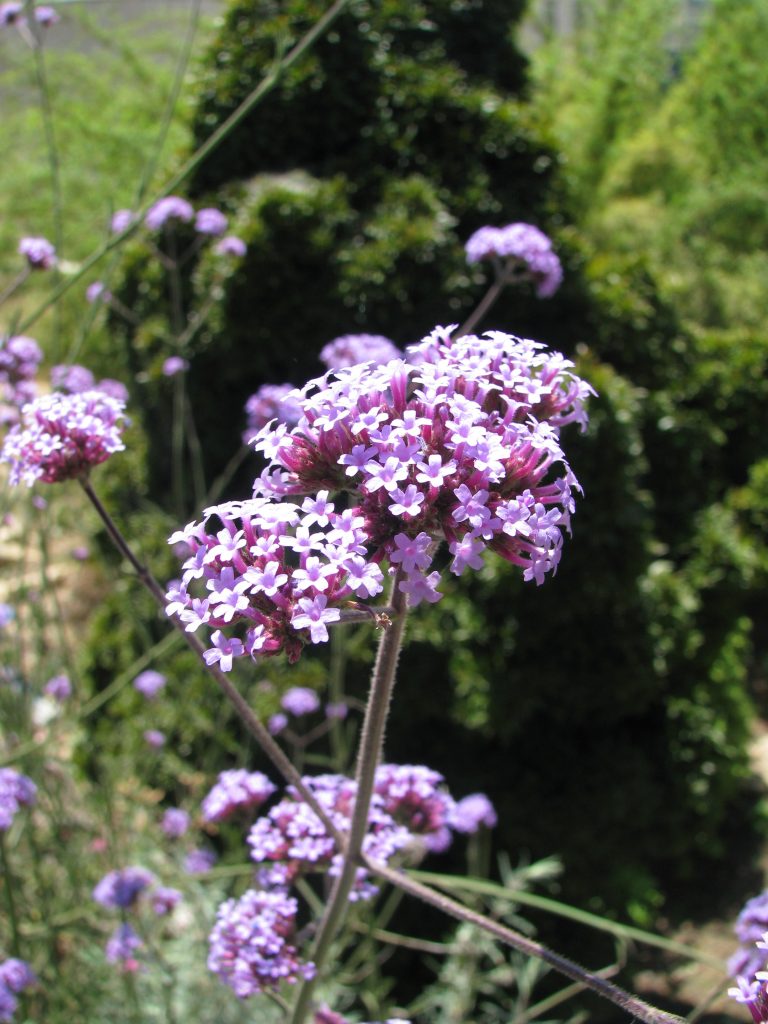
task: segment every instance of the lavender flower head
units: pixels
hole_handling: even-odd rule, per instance
[[[379,766],[376,771],[374,791],[382,798],[384,808],[395,821],[405,826],[411,833],[422,836],[427,849],[441,853],[450,845],[451,839],[449,827],[454,808],[454,799],[441,787],[444,780],[441,774],[424,766],[384,764]]]
[[[320,701],[315,691],[307,687],[292,687],[284,693],[280,701],[281,706],[284,710],[297,717],[317,711],[320,706]]]
[[[108,941],[105,948],[105,955],[108,962],[119,966],[127,972],[135,972],[140,967],[133,954],[143,946],[143,942],[131,925],[127,923],[123,923],[117,928]]]
[[[54,267],[57,261],[55,248],[46,238],[38,236],[30,236],[21,238],[18,248],[19,254],[25,258],[29,267],[35,270],[48,270]]]
[[[166,686],[166,677],[157,671],[149,669],[142,672],[133,680],[133,685],[134,689],[148,699],[152,699]]]
[[[164,362],[162,368],[162,374],[167,377],[171,377],[188,369],[190,364],[187,360],[179,356],[169,356]]]
[[[768,1007],[768,990],[757,980],[768,965],[768,956],[765,938],[768,933],[768,889],[766,891],[748,900],[742,909],[733,928],[740,944],[728,961],[727,968],[729,975],[735,979],[740,986],[741,996],[748,990],[743,986],[752,986],[758,1001],[763,1000]],[[733,996],[740,1001],[747,1001],[737,996]]]
[[[0,461],[11,463],[10,482],[14,486],[22,482],[30,486],[36,482],[53,483],[85,476],[92,467],[106,461],[112,453],[125,449],[121,437],[124,403],[99,391],[92,390],[73,395],[49,394],[34,400],[23,408],[20,422],[8,433],[0,455]]]
[[[241,258],[247,253],[247,246],[245,242],[237,236],[230,235],[222,238],[215,245],[214,250],[217,255],[230,256]]]
[[[193,875],[205,873],[213,868],[217,859],[216,855],[213,851],[199,848],[190,851],[186,856],[184,860],[184,870],[189,874]]]
[[[365,362],[385,363],[402,357],[402,353],[392,341],[384,336],[365,334],[350,334],[338,337],[324,346],[320,353],[319,358],[329,370],[335,370]]]
[[[176,220],[189,223],[194,217],[194,209],[189,202],[178,196],[168,196],[159,200],[150,207],[145,217],[145,226],[152,231],[157,231],[164,227],[169,221]]]
[[[213,236],[218,236],[223,235],[227,228],[228,224],[228,218],[219,210],[215,208],[203,208],[198,210],[195,219],[195,228],[198,233]]]
[[[60,21],[60,16],[54,7],[47,5],[35,6],[34,14],[36,20],[44,29],[52,26]]]
[[[94,281],[86,288],[86,300],[91,304],[98,301],[105,302],[109,302],[112,297],[111,293],[101,281]]]
[[[306,644],[326,642],[330,625],[341,620],[351,601],[356,607],[382,592],[387,571],[411,605],[440,600],[440,571],[433,566],[440,543],[448,545],[450,573],[480,569],[489,550],[522,569],[524,579],[541,584],[557,567],[580,487],[560,444],[560,429],[573,421],[586,428],[585,401],[593,390],[572,371],[572,362],[534,342],[498,332],[451,338],[451,329],[438,328],[402,360],[343,368],[311,382],[298,392],[303,415],[295,426],[269,423],[253,441],[269,463],[255,483],[253,498],[209,507],[201,519],[170,537],[172,545],[184,540],[192,552],[183,565],[183,577],[168,593],[167,614],[177,614],[189,632],[205,626],[213,631],[205,661],[229,672],[235,658],[284,654],[295,662]]]
[[[480,827],[493,828],[497,823],[497,816],[494,808],[488,797],[482,793],[476,793],[468,796],[456,802],[449,817],[449,823],[451,828],[458,832],[465,833],[476,833]]]
[[[171,807],[165,810],[160,826],[165,835],[173,839],[182,837],[189,829],[191,820],[189,813],[180,808]]]
[[[93,389],[95,385],[95,378],[92,372],[82,365],[76,364],[60,364],[53,367],[51,371],[51,385],[55,390],[65,392],[69,394],[74,394]]]
[[[264,384],[246,402],[245,409],[247,420],[247,426],[243,436],[244,443],[248,444],[257,432],[273,420],[294,427],[300,420],[302,413],[300,399],[293,393],[297,390],[290,384]]]
[[[148,729],[143,732],[143,738],[147,745],[154,749],[160,749],[164,747],[167,741],[166,735],[162,731],[155,729]]]
[[[60,674],[53,677],[44,685],[43,690],[46,695],[61,703],[67,700],[72,695],[72,685],[69,677],[65,674]]]
[[[179,903],[182,899],[182,894],[179,890],[169,887],[159,886],[151,892],[149,899],[153,912],[159,916],[164,916],[170,913]]]
[[[276,991],[283,982],[292,984],[315,975],[312,963],[301,963],[292,940],[296,927],[297,901],[279,892],[249,890],[238,900],[230,899],[219,907],[216,923],[211,933],[208,967],[242,999],[269,990]]]
[[[134,218],[134,213],[129,209],[118,209],[112,216],[110,225],[112,233],[119,234],[126,230],[132,222]]]
[[[23,3],[16,0],[10,0],[0,4],[0,26],[5,26],[14,24],[18,21],[23,19]]]
[[[9,958],[0,964],[0,985],[5,986],[11,993],[18,994],[36,983],[37,978],[33,970],[27,962],[18,958]]]
[[[151,871],[140,866],[130,866],[123,869],[111,871],[100,880],[92,891],[92,897],[94,901],[110,909],[126,909],[132,907],[144,891],[155,882],[155,877]]]
[[[249,772],[244,769],[236,769],[221,772],[216,783],[202,802],[202,812],[204,820],[211,822],[218,822],[224,820],[239,810],[253,810],[261,806],[276,790],[275,785],[261,772]]]
[[[491,258],[497,258],[505,263],[505,272],[509,280],[528,278],[534,283],[538,297],[543,298],[552,297],[562,281],[562,267],[548,236],[532,225],[517,221],[502,228],[482,227],[470,237],[465,247],[468,262],[472,263]]]
[[[32,806],[36,800],[37,788],[30,778],[12,768],[5,767],[0,769],[0,831],[5,831],[9,829],[18,810],[23,806]]]
[[[0,423],[12,424],[18,421],[20,409],[36,396],[35,378],[44,354],[34,339],[24,336],[13,336],[6,338],[0,337]]]

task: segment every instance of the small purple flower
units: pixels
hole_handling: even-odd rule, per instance
[[[110,963],[119,965],[126,972],[133,973],[139,969],[139,965],[133,954],[144,945],[142,941],[130,924],[122,923],[115,931],[108,941],[105,948],[106,959]]]
[[[185,358],[178,356],[169,356],[164,362],[162,368],[163,375],[167,377],[171,377],[188,369],[190,364]]]
[[[165,676],[154,670],[149,669],[142,672],[133,680],[133,687],[147,699],[153,699],[165,686],[167,681]]]
[[[543,298],[549,297],[558,289],[563,276],[561,263],[553,249],[551,240],[535,226],[520,222],[510,224],[502,228],[484,227],[475,232],[467,242],[465,247],[468,263],[474,263],[491,257],[505,262],[505,273],[510,281],[520,278],[527,278],[535,284],[538,297]]]
[[[112,299],[111,293],[101,281],[94,281],[86,288],[86,300],[91,304],[99,301],[107,303]]]
[[[381,335],[359,334],[351,334],[338,337],[324,346],[319,357],[328,369],[333,370],[366,362],[385,363],[402,357],[402,352],[391,340]]]
[[[112,454],[124,448],[121,438],[124,403],[99,391],[92,390],[73,395],[51,394],[34,400],[24,407],[20,423],[8,433],[0,456],[0,460],[11,463],[10,481],[13,486],[23,482],[31,486],[34,482],[53,483],[86,475],[90,468],[103,462]]]
[[[18,249],[19,254],[26,258],[28,266],[35,270],[48,270],[54,267],[57,262],[55,247],[46,239],[37,235],[21,238]]]
[[[272,420],[292,426],[299,422],[301,415],[301,406],[297,397],[290,397],[295,390],[294,386],[290,384],[273,385],[272,383],[260,386],[259,390],[248,398],[245,405],[247,424],[243,437],[244,443],[248,444],[255,434]]]
[[[154,729],[150,729],[143,732],[143,738],[150,747],[154,749],[160,749],[166,745],[166,736],[162,731]]]
[[[197,211],[195,219],[195,228],[198,233],[206,235],[217,236],[223,235],[227,228],[228,224],[228,219],[221,211],[215,208],[203,208]]]
[[[71,394],[77,394],[94,388],[95,380],[93,373],[85,367],[78,364],[61,364],[53,367],[51,371],[51,384],[54,389]]]
[[[47,28],[52,26],[60,21],[60,16],[56,10],[51,6],[47,5],[35,6],[34,12],[35,18],[42,27]]]
[[[342,720],[347,717],[349,710],[347,703],[343,701],[337,702],[330,702],[326,705],[325,710],[326,718],[334,720]]]
[[[468,796],[456,802],[450,814],[449,824],[455,831],[463,833],[476,833],[480,827],[493,828],[497,823],[497,817],[494,807],[486,795],[481,793],[476,793]]]
[[[5,627],[15,620],[16,615],[14,607],[8,604],[0,602],[0,629]]]
[[[165,810],[160,826],[165,835],[174,839],[182,837],[189,829],[191,820],[189,813],[180,808],[172,807]]]
[[[184,870],[189,874],[193,875],[205,873],[213,868],[217,860],[216,854],[212,851],[198,848],[190,851],[186,856],[184,860]]]
[[[12,25],[23,19],[23,3],[16,0],[9,0],[7,2],[0,4],[0,26]]]
[[[210,935],[209,969],[218,975],[223,982],[231,987],[237,997],[243,999],[268,990],[277,991],[282,983],[294,984],[314,976],[314,964],[300,962],[296,948],[291,941],[296,929],[297,901],[280,892],[248,890],[239,900],[230,899],[219,907],[216,923]]]
[[[203,818],[209,822],[218,822],[226,819],[237,811],[246,810],[254,810],[262,805],[276,790],[275,785],[261,772],[249,772],[244,769],[234,769],[221,772],[216,783],[204,799],[202,805]]]
[[[155,882],[155,877],[151,871],[139,866],[130,866],[123,869],[111,871],[100,880],[93,890],[92,895],[94,901],[110,909],[127,909],[133,906],[145,890]]]
[[[37,978],[33,970],[26,961],[16,958],[9,958],[0,964],[0,985],[5,986],[11,993],[18,994],[36,983]]]
[[[134,219],[134,213],[129,209],[118,209],[113,215],[111,219],[111,231],[116,234],[121,233],[127,229]]]
[[[31,806],[36,801],[37,788],[30,778],[9,767],[0,768],[0,831],[5,831],[10,827],[17,812],[23,806]]]
[[[43,688],[43,692],[48,696],[61,703],[67,700],[72,694],[72,686],[69,677],[65,674],[61,674],[53,677],[47,682]]]
[[[285,714],[278,712],[269,717],[267,727],[270,734],[274,736],[279,734],[287,728],[288,724],[288,718]]]
[[[318,696],[312,689],[305,687],[292,687],[283,694],[280,703],[284,710],[297,717],[305,714],[309,714],[318,710],[320,706],[320,701]]]
[[[193,219],[194,211],[190,203],[179,196],[167,196],[154,203],[149,209],[145,218],[145,226],[152,231],[157,231],[164,227],[169,221],[176,220],[187,223]]]
[[[226,256],[243,257],[247,251],[247,246],[245,242],[237,236],[231,235],[223,237],[215,244],[214,251],[219,255]]]
[[[179,890],[169,887],[158,886],[150,894],[149,899],[150,905],[155,914],[159,916],[164,916],[171,912],[182,899],[182,894]]]

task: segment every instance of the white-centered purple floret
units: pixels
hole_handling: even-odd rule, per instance
[[[560,285],[563,276],[561,263],[548,236],[534,226],[526,223],[516,222],[501,228],[487,226],[481,228],[470,237],[465,247],[468,262],[473,263],[488,259],[495,259],[500,262],[507,280],[528,279],[534,283],[537,295],[541,298],[551,297]]]
[[[289,394],[298,407],[294,424],[269,422],[254,437],[254,446],[270,463],[255,482],[253,497],[207,508],[201,520],[172,535],[171,543],[185,542],[189,553],[180,580],[169,590],[168,608],[191,632],[205,624],[213,633],[206,660],[228,672],[236,657],[284,654],[295,662],[305,644],[326,642],[330,625],[344,620],[344,611],[380,594],[388,570],[412,605],[440,600],[440,572],[433,566],[441,543],[448,545],[451,573],[480,569],[489,550],[521,568],[525,579],[541,584],[557,567],[580,488],[560,444],[560,428],[574,422],[586,428],[585,402],[593,390],[573,372],[572,362],[534,342],[498,332],[452,338],[450,329],[438,328],[403,359],[340,368]]]
[[[307,962],[301,962],[293,942],[296,926],[297,905],[296,900],[278,891],[271,892],[248,890],[239,900],[231,899],[219,906],[216,923],[211,933],[208,966],[241,999],[266,991],[277,991],[282,983],[294,984],[314,976],[314,964]]]

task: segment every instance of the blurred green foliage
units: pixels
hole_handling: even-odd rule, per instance
[[[539,590],[502,563],[445,584],[446,599],[413,615],[388,737],[388,758],[429,763],[464,791],[484,788],[500,807],[500,845],[564,859],[563,894],[597,909],[630,912],[641,922],[669,895],[728,853],[737,824],[759,822],[749,798],[747,744],[753,711],[749,688],[764,655],[753,625],[765,592],[764,504],[766,477],[763,436],[768,347],[747,316],[733,327],[722,320],[730,299],[717,260],[740,236],[730,212],[756,209],[759,187],[720,204],[715,240],[702,228],[698,244],[712,256],[692,279],[696,259],[666,264],[674,228],[708,190],[705,180],[689,185],[690,167],[703,165],[705,154],[677,136],[664,147],[664,112],[688,79],[675,83],[656,2],[599,29],[568,71],[573,103],[561,105],[551,80],[538,73],[538,107],[524,99],[525,64],[510,41],[518,6],[480,0],[357,3],[196,173],[189,190],[199,205],[220,204],[249,251],[225,276],[206,250],[186,264],[181,286],[187,309],[209,303],[209,316],[191,340],[189,384],[209,480],[221,471],[239,445],[244,399],[264,382],[300,382],[320,372],[316,352],[337,334],[366,330],[411,343],[438,323],[460,322],[481,298],[487,281],[483,269],[466,267],[461,243],[480,224],[528,220],[553,233],[567,273],[562,290],[548,303],[511,290],[497,303],[489,326],[544,340],[578,358],[580,371],[597,388],[589,434],[564,440],[585,490],[558,575]],[[192,133],[199,145],[324,8],[316,0],[233,2],[201,73]],[[141,326],[112,318],[109,324],[135,380],[134,400],[154,441],[171,432],[167,382],[159,371],[175,331],[167,284],[147,242],[137,238],[126,253],[119,294]],[[131,498],[165,507],[156,529],[167,528],[169,462],[164,445],[151,443],[144,478]],[[115,643],[107,607],[91,639],[92,670],[98,678]],[[369,660],[352,653],[347,686],[363,698]],[[699,326],[690,322],[711,274],[719,288]],[[696,82],[700,61],[714,60],[711,28],[688,63]],[[640,159],[630,165],[627,156],[654,124],[660,127]],[[232,485],[232,494],[246,494],[255,459]],[[753,227],[751,256],[759,263],[759,228]],[[468,25],[488,50],[481,64]],[[268,663],[264,675],[280,679],[285,668]],[[568,160],[563,170],[552,139],[564,147]],[[715,23],[734,4],[715,4]]]

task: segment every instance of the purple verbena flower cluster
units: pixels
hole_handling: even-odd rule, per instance
[[[768,1021],[768,917],[768,890],[748,900],[738,916],[734,929],[740,944],[735,953],[729,958],[727,966],[728,973],[737,982],[737,987],[729,990],[729,995],[747,1005],[756,1021]]]
[[[155,883],[156,879],[152,872],[140,866],[130,866],[123,869],[111,871],[100,880],[93,890],[92,895],[93,900],[105,907],[113,909],[127,909],[134,905],[145,890]]]
[[[173,839],[179,838],[186,834],[190,826],[191,822],[189,813],[182,808],[170,807],[165,810],[162,819],[160,827],[166,836]]]
[[[147,228],[152,231],[158,231],[170,221],[190,222],[194,216],[194,209],[188,201],[178,196],[166,196],[154,203],[147,211],[144,222]]]
[[[239,258],[243,257],[247,251],[247,244],[240,238],[233,235],[229,235],[220,239],[214,247],[215,254],[223,256],[231,256]]]
[[[7,831],[10,827],[18,810],[23,806],[31,806],[36,802],[37,788],[35,784],[30,778],[10,767],[2,767],[0,771],[0,831]]]
[[[37,978],[34,972],[26,961],[16,958],[10,958],[0,963],[0,1022],[11,1022],[18,1005],[17,995],[36,983]]]
[[[239,900],[230,899],[219,907],[216,923],[211,933],[208,967],[242,999],[269,990],[276,991],[282,982],[293,983],[314,976],[314,966],[310,963],[301,963],[292,940],[296,927],[297,901],[281,892],[248,890]]]
[[[128,391],[125,385],[118,381],[108,378],[103,379],[97,382],[92,372],[84,366],[77,364],[59,364],[51,368],[51,385],[54,390],[69,394],[76,394],[88,391],[99,391],[124,403],[128,401]]]
[[[61,703],[65,702],[72,695],[72,685],[69,677],[65,674],[59,674],[48,680],[43,689],[44,694]]]
[[[234,769],[221,772],[217,781],[202,802],[202,815],[206,822],[219,822],[228,818],[236,812],[247,810],[252,811],[258,808],[272,796],[276,789],[275,785],[261,772],[249,772],[244,769]]]
[[[124,922],[118,926],[106,943],[105,955],[108,962],[120,966],[122,970],[128,973],[133,973],[139,970],[139,964],[134,955],[144,944],[130,923]]]
[[[320,353],[319,357],[328,370],[335,370],[356,365],[364,362],[385,363],[402,357],[402,352],[391,340],[381,335],[361,334],[348,334],[336,338],[324,346]]]
[[[386,569],[412,605],[439,600],[440,572],[432,567],[438,545],[445,540],[451,557],[450,570],[456,575],[481,566],[488,548],[523,569],[524,578],[540,584],[557,567],[579,487],[559,442],[559,428],[572,421],[586,427],[585,399],[593,390],[572,371],[572,362],[534,342],[497,332],[451,339],[451,329],[438,328],[402,360],[343,368],[311,382],[298,392],[303,414],[296,426],[268,424],[257,435],[254,446],[271,462],[254,484],[254,497],[207,508],[202,522],[193,522],[170,538],[170,543],[186,542],[192,552],[183,565],[183,578],[170,586],[167,613],[178,615],[190,632],[205,624],[214,630],[205,661],[229,672],[235,657],[284,654],[295,662],[305,644],[327,641],[327,625],[340,621],[344,608],[382,593]]]
[[[195,218],[195,228],[198,233],[214,236],[221,236],[226,232],[228,225],[228,218],[219,210],[215,208],[202,208],[197,211]]]
[[[23,482],[31,486],[34,482],[53,483],[85,476],[92,467],[105,461],[111,454],[124,448],[121,438],[124,415],[124,402],[99,390],[89,390],[74,394],[53,393],[35,399],[22,409],[21,422],[13,427],[6,437],[0,456],[0,461],[11,463],[10,481],[13,486]]]
[[[290,714],[298,717],[316,712],[320,707],[320,699],[315,691],[307,687],[290,687],[282,696],[280,700],[281,707]]]
[[[517,222],[501,228],[487,226],[481,228],[470,237],[465,247],[468,262],[473,263],[492,258],[503,262],[505,274],[509,280],[528,279],[534,283],[538,297],[543,298],[551,297],[561,284],[563,276],[561,263],[548,236],[533,225]]]
[[[50,270],[57,264],[56,250],[52,243],[43,237],[37,236],[29,236],[21,238],[18,248],[19,254],[25,258],[30,269],[39,270]]]
[[[427,849],[436,852],[443,852],[451,843],[450,827],[455,803],[447,791],[441,788],[444,779],[440,773],[423,766],[385,764],[379,766],[376,772],[374,792],[382,798],[384,809],[399,823],[403,825],[411,832],[422,837]]]
[[[152,699],[166,686],[166,677],[155,670],[148,669],[141,672],[133,681],[133,685],[134,689],[148,699]]]
[[[35,397],[36,391],[34,380],[43,357],[43,353],[36,341],[28,337],[20,335],[6,338],[0,337],[0,426],[18,422],[20,409]]]
[[[245,444],[250,443],[256,433],[272,420],[292,426],[298,423],[302,414],[301,404],[298,398],[293,396],[294,386],[290,384],[265,384],[246,400],[245,409],[247,426],[242,438]]]

